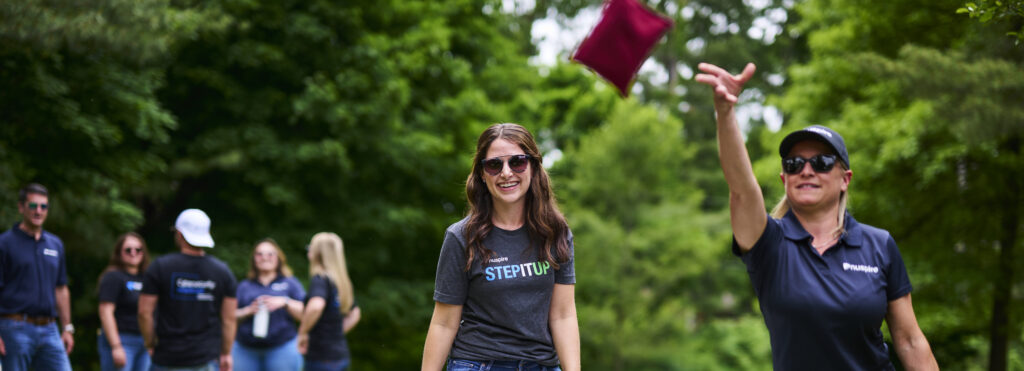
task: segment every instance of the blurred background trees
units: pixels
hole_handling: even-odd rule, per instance
[[[95,284],[116,236],[131,229],[141,232],[156,255],[173,251],[168,229],[180,209],[199,206],[211,215],[217,247],[210,251],[242,275],[253,243],[268,235],[280,241],[301,279],[307,278],[303,247],[315,231],[334,231],[343,237],[364,321],[349,335],[356,368],[370,370],[416,369],[431,311],[434,270],[444,228],[465,214],[463,190],[477,134],[493,122],[521,122],[537,135],[577,243],[577,293],[585,365],[596,370],[743,370],[771,368],[767,334],[741,262],[730,255],[727,189],[718,166],[711,93],[691,80],[697,63],[705,60],[736,71],[752,60],[759,70],[741,99],[740,110],[756,172],[769,200],[779,197],[777,143],[786,132],[814,123],[833,126],[847,138],[853,165],[852,211],[860,220],[892,231],[909,265],[918,317],[941,365],[949,369],[1024,369],[1021,248],[1024,109],[1024,48],[1017,44],[1021,22],[1018,2],[791,0],[700,1],[642,0],[677,23],[652,55],[627,100],[563,54],[555,65],[529,62],[539,52],[532,26],[547,19],[564,24],[601,6],[597,0],[274,1],[94,0],[75,2],[9,0],[0,2],[0,182],[0,222],[16,223],[16,189],[33,180],[51,187],[53,210],[47,226],[67,243],[75,323],[81,329],[72,361],[77,369],[97,369],[94,331],[97,327]]]

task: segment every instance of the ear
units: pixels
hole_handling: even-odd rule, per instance
[[[781,182],[782,180],[783,185],[785,185],[785,174],[784,172],[780,172],[779,175]]]
[[[842,182],[841,189],[843,192],[847,192],[849,187],[850,181],[851,183],[853,173],[852,170],[845,170],[842,175]]]

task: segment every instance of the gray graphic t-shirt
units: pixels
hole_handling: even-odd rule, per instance
[[[535,248],[531,246],[526,227],[511,232],[494,227],[484,241],[484,245],[495,253],[485,265],[477,258],[468,272],[464,270],[467,255],[463,229],[467,219],[463,219],[447,228],[438,264],[435,285],[434,300],[446,304],[463,305],[462,321],[451,350],[450,357],[474,360],[527,360],[550,366],[559,364],[548,323],[549,312],[554,284],[575,284],[572,234],[568,236],[570,260],[555,269],[537,256]]]

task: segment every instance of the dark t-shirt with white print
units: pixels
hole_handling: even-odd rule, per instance
[[[570,261],[560,264],[558,271],[537,257],[535,248],[531,246],[526,228],[510,231],[493,227],[484,241],[484,245],[495,253],[485,265],[477,258],[468,272],[464,270],[467,255],[463,229],[467,219],[463,219],[447,228],[438,264],[433,300],[446,304],[463,305],[462,322],[452,346],[450,357],[474,360],[527,360],[550,366],[559,364],[548,323],[549,312],[554,284],[575,284],[572,232],[568,236]]]

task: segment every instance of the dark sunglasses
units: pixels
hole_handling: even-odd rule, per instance
[[[44,211],[48,209],[48,204],[46,203],[40,203],[30,202],[26,204],[30,210],[35,210],[39,208]]]
[[[130,255],[134,255],[138,254],[142,252],[142,248],[137,248],[139,247],[134,248],[128,247],[130,248],[124,248],[123,251],[124,253],[128,253]]]
[[[831,171],[835,165],[837,159],[836,155],[830,154],[819,154],[807,159],[796,156],[783,159],[782,164],[783,171],[788,174],[798,174],[803,170],[805,163],[809,163],[814,171],[820,173]]]
[[[525,154],[519,155],[501,156],[488,159],[480,160],[484,171],[492,176],[498,175],[503,169],[505,163],[507,162],[509,167],[513,172],[520,173],[524,172],[527,169],[531,156]],[[508,157],[508,160],[502,160],[502,157]]]

